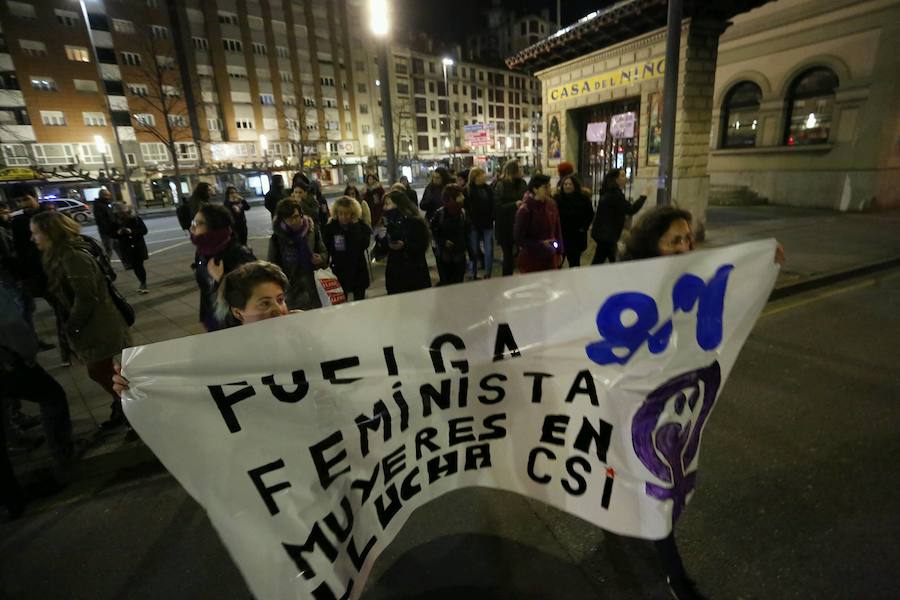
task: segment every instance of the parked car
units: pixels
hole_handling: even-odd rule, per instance
[[[49,199],[40,199],[40,204],[45,204],[49,203],[54,205],[57,211],[66,214],[82,224],[93,219],[93,214],[91,206],[84,202],[79,200],[55,198]],[[14,216],[21,213],[21,211],[16,211],[11,214]]]

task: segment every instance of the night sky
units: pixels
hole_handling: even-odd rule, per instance
[[[467,35],[481,28],[481,11],[492,4],[491,0],[394,0],[395,17],[399,25],[403,24],[412,30],[424,31],[430,34],[437,40],[450,43],[463,43]],[[613,0],[561,0],[563,27],[599,8],[612,4]],[[529,10],[538,13],[545,8],[549,10],[550,20],[556,20],[556,0],[501,0],[501,4],[509,8],[516,9],[518,14],[522,14]]]

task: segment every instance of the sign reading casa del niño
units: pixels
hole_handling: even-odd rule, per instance
[[[665,70],[665,57],[655,57],[648,60],[626,65],[582,79],[551,88],[548,93],[548,102],[552,103],[573,97],[579,96],[662,77]]]

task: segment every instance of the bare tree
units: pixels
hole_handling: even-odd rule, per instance
[[[294,153],[298,160],[298,166],[299,170],[303,170],[307,146],[310,140],[310,134],[306,122],[307,116],[309,111],[304,98],[296,105],[297,119],[297,128],[288,128],[288,134],[289,142],[294,149]]]
[[[136,131],[149,134],[165,146],[171,159],[175,180],[179,186],[182,180],[182,159],[179,152],[179,143],[192,142],[196,148],[199,158],[201,140],[194,138],[190,120],[191,107],[195,115],[202,110],[202,106],[189,107],[185,99],[174,51],[170,43],[163,44],[149,27],[145,33],[145,53],[137,67],[141,74],[142,83],[146,86],[146,93],[139,94],[131,99],[134,114],[145,111],[152,117],[134,117]]]
[[[395,157],[401,156],[402,142],[405,133],[409,136],[414,130],[413,125],[411,121],[412,117],[410,109],[410,103],[409,98],[405,96],[401,96],[392,108],[392,115],[394,126],[394,141]]]

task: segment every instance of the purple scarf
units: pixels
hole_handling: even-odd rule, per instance
[[[300,228],[296,230],[290,227],[284,222],[280,223],[280,227],[287,237],[294,242],[296,253],[294,257],[288,256],[292,253],[286,252],[284,258],[287,260],[294,258],[303,270],[310,271],[314,271],[314,266],[312,260],[312,253],[307,242],[307,236],[310,232],[311,226],[311,220],[308,216],[304,216]]]
[[[208,259],[218,254],[226,248],[231,241],[232,233],[230,229],[211,230],[199,235],[191,234],[191,241],[196,247],[199,254]]]

